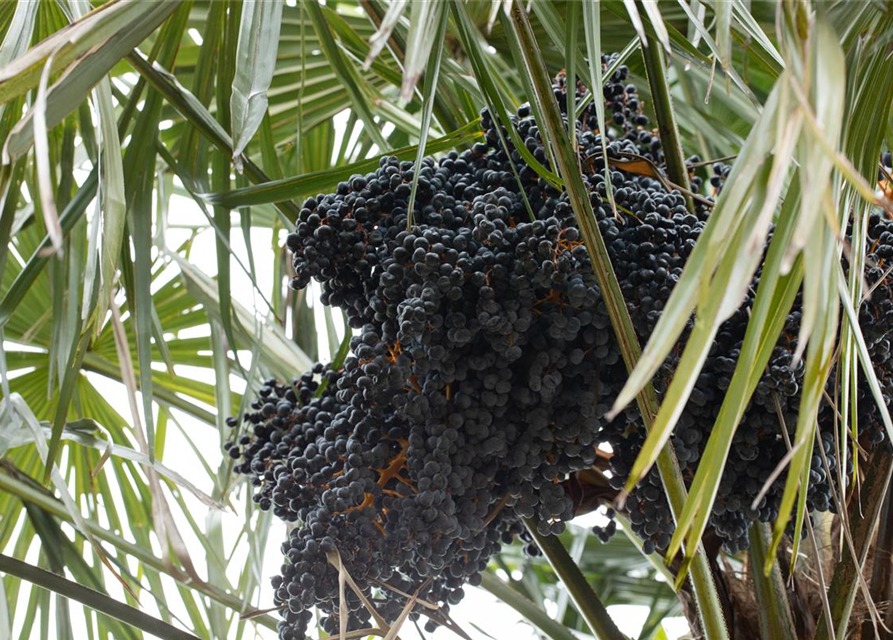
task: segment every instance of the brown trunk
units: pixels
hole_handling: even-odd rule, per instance
[[[893,629],[893,579],[893,522],[891,522],[891,501],[893,494],[893,490],[888,488],[881,511],[874,555],[874,560],[870,588],[871,594],[875,604],[878,608],[885,626],[889,629]],[[874,630],[871,620],[866,620],[862,626],[862,636],[866,638],[874,637]],[[893,640],[893,632],[886,630],[879,625],[880,640]]]

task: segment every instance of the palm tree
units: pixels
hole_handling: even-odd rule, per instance
[[[416,161],[479,141],[483,107],[511,132],[508,114],[529,101],[550,149],[546,170],[573,206],[630,373],[615,409],[636,401],[649,431],[626,488],[657,467],[678,527],[667,552],[649,552],[618,512],[623,531],[604,546],[578,524],[559,537],[530,533],[543,554],[533,559],[511,544],[493,559],[481,585],[528,621],[542,638],[622,638],[606,608],[623,603],[649,607],[640,638],[667,638],[661,621],[683,614],[694,638],[893,638],[889,445],[860,449],[855,401],[877,404],[888,438],[893,432],[885,396],[856,318],[868,292],[861,272],[871,260],[862,241],[868,216],[891,208],[889,168],[877,166],[883,150],[893,148],[893,6],[881,0],[745,0],[417,1],[217,0],[23,0],[0,3],[0,379],[0,638],[220,638],[274,637],[277,621],[266,573],[286,528],[252,503],[250,487],[224,452],[228,416],[241,415],[266,378],[290,379],[320,361],[343,359],[350,335],[342,311],[320,304],[318,290],[291,291],[292,268],[284,242],[306,197],[334,190],[339,182],[374,169],[383,154]],[[634,167],[697,199],[689,178],[716,159],[733,167],[707,224],[713,236],[699,243],[648,342],[640,346],[593,215],[573,144],[550,87],[559,72],[589,87],[604,83],[603,52],[629,67],[664,148],[664,164]],[[723,552],[708,521],[733,437],[799,290],[802,313],[803,387],[777,520],[751,526],[746,551]],[[741,354],[696,475],[680,474],[670,437],[721,324],[759,271],[760,277]],[[835,512],[805,517],[818,410],[834,407],[836,460],[853,460],[853,468],[833,475]],[[593,467],[570,478],[581,515],[623,501],[603,471]],[[693,312],[697,318],[671,383],[658,399],[651,382]],[[371,634],[394,638],[405,620],[381,620]]]

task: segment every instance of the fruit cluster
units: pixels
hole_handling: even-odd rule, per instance
[[[521,518],[534,518],[542,535],[561,533],[575,509],[562,481],[595,463],[601,445],[610,445],[613,484],[621,487],[644,439],[644,430],[634,406],[609,423],[604,417],[627,376],[603,299],[566,195],[553,188],[495,128],[499,126],[486,111],[481,118],[486,137],[470,149],[415,164],[385,157],[375,172],[339,184],[336,192],[307,199],[288,242],[296,275],[291,285],[299,290],[315,280],[323,285],[322,303],[343,309],[354,332],[349,357],[337,367],[318,367],[286,385],[267,380],[229,451],[257,487],[255,502],[287,521],[299,523],[284,544],[282,575],[274,579],[283,640],[304,638],[312,606],[323,611],[322,626],[332,634],[339,628],[338,573],[332,565],[335,554],[387,619],[397,618],[410,592],[447,607],[461,600],[463,584],[477,584],[490,556],[523,532]],[[620,160],[638,156],[661,167],[664,155],[622,66],[605,83],[603,94],[611,131],[599,132],[594,107],[581,110],[575,123],[584,181],[639,338],[646,342],[708,218],[711,202],[702,198],[690,213],[683,195],[652,176],[627,171]],[[749,523],[776,517],[783,476],[752,509],[753,500],[785,452],[779,413],[790,426],[796,423],[802,367],[791,365],[800,318],[796,309],[788,317],[783,335],[734,440],[710,523],[731,553],[744,547]],[[721,328],[672,440],[686,479],[694,474],[735,366],[753,293]],[[886,322],[893,313],[893,293],[882,264],[893,256],[893,223],[873,217],[868,233],[873,260],[866,277],[877,289],[861,310],[870,350],[881,370],[891,354]],[[666,548],[674,525],[659,478],[654,470],[629,496],[626,515],[648,551]],[[542,165],[549,163],[542,137],[527,105],[510,122],[529,152]],[[810,510],[831,510],[829,479],[819,455],[814,456],[808,502]],[[358,596],[347,591],[350,630],[369,627],[370,615]],[[877,411],[866,392],[859,423],[876,441],[882,438]],[[707,186],[693,169],[692,189],[721,191],[729,167],[715,163]],[[821,412],[821,441],[833,467],[832,410]],[[585,94],[581,84],[569,89],[561,76],[553,87],[561,107]],[[656,381],[659,393],[667,387],[681,348],[668,358]],[[414,178],[419,185],[411,222],[407,210]],[[608,171],[619,215],[607,205]],[[606,135],[608,159],[603,156],[601,135]]]

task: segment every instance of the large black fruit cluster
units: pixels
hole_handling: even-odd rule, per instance
[[[323,611],[323,628],[336,633],[339,625],[338,561],[385,618],[397,618],[410,592],[447,608],[462,599],[464,583],[476,584],[491,555],[522,533],[521,518],[534,518],[542,535],[561,533],[575,509],[563,481],[594,463],[600,446],[611,445],[612,484],[622,487],[646,433],[633,406],[610,423],[604,417],[626,378],[626,369],[569,200],[528,164],[487,112],[483,113],[484,142],[417,165],[386,156],[376,171],[339,184],[336,191],[306,200],[287,245],[293,255],[295,289],[321,282],[323,303],[343,309],[354,332],[347,359],[336,367],[320,365],[288,385],[266,382],[229,451],[257,487],[255,502],[296,526],[282,548],[285,560],[275,584],[282,639],[303,638],[314,606]],[[610,120],[609,131],[600,132],[593,103],[579,112],[576,127],[583,179],[640,341],[648,338],[709,216],[710,203],[701,201],[691,213],[681,192],[668,191],[657,178],[628,171],[623,161],[644,157],[661,167],[664,154],[622,66],[608,79],[602,94]],[[776,517],[784,477],[777,481],[754,509],[750,505],[786,450],[779,419],[794,427],[803,367],[792,365],[800,317],[793,311],[736,436],[710,523],[730,552],[743,548],[749,523]],[[672,439],[686,479],[694,475],[738,359],[753,293],[722,327]],[[893,257],[893,223],[876,218],[869,224],[871,301],[862,306],[869,349],[882,369],[891,347],[885,330],[893,310],[893,293],[882,264]],[[674,527],[659,476],[653,471],[629,496],[626,514],[648,551],[666,548]],[[549,158],[529,106],[522,106],[510,123],[533,158],[547,167]],[[816,448],[808,500],[810,510],[831,510],[829,478]],[[370,627],[370,613],[350,588],[345,595],[349,630]],[[701,190],[706,177],[716,195],[728,175],[728,167],[718,162],[704,175],[692,174],[693,189]],[[834,468],[833,415],[829,407],[820,413],[820,442]],[[877,412],[866,393],[859,422],[875,442],[882,437]],[[660,393],[666,390],[692,323],[655,380]],[[561,107],[584,96],[582,84],[569,91],[562,76],[553,87]],[[414,177],[419,185],[411,220],[407,211]],[[607,205],[608,171],[618,212]],[[603,157],[601,135],[607,135],[608,158]]]
[[[235,471],[253,477],[255,503],[289,522],[300,522],[281,547],[285,559],[280,576],[274,577],[275,603],[282,608],[281,639],[304,638],[314,605],[329,615],[321,621],[328,633],[338,633],[340,603],[338,574],[333,565],[340,561],[367,593],[372,587],[383,585],[376,605],[381,615],[393,621],[405,605],[405,594],[425,583],[425,597],[443,602],[445,610],[462,598],[464,583],[478,584],[489,557],[521,530],[512,512],[486,502],[458,512],[432,508],[431,492],[419,488],[443,483],[434,465],[428,465],[429,480],[415,480],[407,460],[412,435],[405,422],[394,416],[382,418],[352,407],[351,396],[357,391],[344,383],[351,361],[340,371],[319,364],[289,385],[267,380],[244,418],[247,432],[226,446],[236,463]],[[371,627],[370,613],[351,589],[346,594],[351,630]],[[364,344],[354,339],[354,350],[362,353]],[[231,427],[238,428],[238,421],[230,420]]]

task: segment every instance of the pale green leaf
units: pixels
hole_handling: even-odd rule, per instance
[[[370,47],[369,52],[363,64],[363,69],[367,70],[372,66],[372,61],[376,58],[386,45],[395,27],[406,9],[409,0],[392,0],[388,5],[387,11],[382,18],[377,31],[370,37],[369,42]]]
[[[140,8],[138,13],[132,10],[128,23],[109,35],[102,44],[74,62],[50,87],[42,89],[45,97],[34,105],[17,124],[5,142],[3,148],[4,163],[12,162],[27,152],[32,143],[37,144],[40,132],[52,129],[77,108],[95,86],[117,63],[140,43],[177,8],[179,0],[171,2],[121,3],[128,7]],[[53,52],[44,70],[49,73],[59,53]],[[47,83],[39,82],[39,88]],[[0,84],[0,94],[4,85]]]
[[[412,0],[410,4],[411,18],[407,41],[407,49],[405,55],[403,79],[401,89],[401,101],[405,104],[412,98],[416,85],[421,78],[433,49],[441,52],[445,46],[444,39],[437,34],[445,33],[442,16],[447,13],[447,3],[443,0]],[[433,82],[430,86],[435,87],[437,82]],[[433,92],[429,100],[433,101]],[[439,62],[440,53],[436,54]]]
[[[147,12],[162,11],[169,13],[177,8],[182,0],[173,0],[163,3],[145,3],[111,0],[73,24],[61,29],[6,65],[0,68],[0,103],[4,103],[36,87],[41,74],[46,66],[49,74],[57,73],[88,52],[101,49],[115,34],[145,17]]]
[[[272,81],[275,68],[284,0],[247,0],[243,3],[236,56],[236,67],[230,103],[234,144],[233,159],[237,170],[241,171],[240,156],[260,125],[268,106],[267,92]]]
[[[422,5],[432,5],[435,9],[435,13],[431,19],[437,19],[439,23],[433,37],[432,48],[436,48],[435,54],[430,60],[426,74],[426,78],[424,90],[423,116],[419,132],[419,141],[415,164],[416,169],[413,174],[410,197],[407,207],[407,225],[411,228],[414,215],[414,208],[422,164],[424,158],[434,104],[434,96],[436,92],[441,63],[441,57],[445,46],[444,41],[448,19],[447,7],[441,2],[432,3],[422,2]]]
[[[602,53],[601,42],[601,28],[600,15],[601,9],[599,0],[588,0],[583,2],[583,18],[587,52],[590,62],[590,95],[597,95],[596,88],[604,85],[601,60]],[[604,171],[607,196],[612,212],[616,215],[617,211],[611,177],[611,171]],[[595,100],[599,131],[606,131],[605,105],[603,100]],[[607,147],[607,136],[601,134],[600,138],[603,163],[608,156]]]

